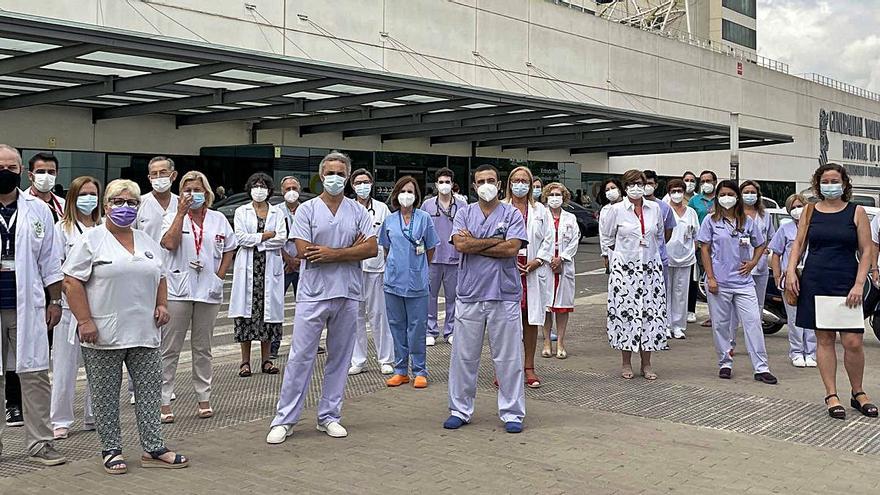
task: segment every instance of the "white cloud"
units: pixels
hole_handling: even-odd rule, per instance
[[[880,0],[758,0],[758,51],[761,55],[788,63],[793,73],[815,72],[860,87],[880,93],[880,34]]]

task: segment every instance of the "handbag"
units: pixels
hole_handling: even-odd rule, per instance
[[[800,221],[805,222],[806,228],[804,239],[804,250],[805,252],[808,241],[808,236],[811,218],[816,205],[811,203],[806,206]],[[798,303],[798,296],[789,288],[794,284],[785,284],[785,288],[783,296],[785,300],[785,302],[791,306],[796,306]],[[800,271],[796,271],[796,275],[798,279],[798,282],[800,282],[801,275]],[[795,260],[789,260],[790,263]]]

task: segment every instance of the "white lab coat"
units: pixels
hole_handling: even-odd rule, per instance
[[[573,308],[575,292],[575,266],[574,259],[579,247],[580,231],[576,217],[571,213],[561,209],[558,228],[555,230],[551,212],[551,221],[550,225],[554,240],[554,253],[558,249],[559,257],[563,260],[559,283],[547,307],[564,308]],[[551,269],[550,287],[552,292],[555,281]]]
[[[375,199],[371,199],[371,209],[367,209],[373,221],[373,227],[377,232],[387,217],[391,215],[390,210],[386,204]],[[361,261],[363,272],[382,273],[385,271],[386,257],[384,247],[379,245],[377,256]]]
[[[527,288],[527,309],[529,325],[544,325],[546,308],[552,303],[553,295],[552,271],[548,265],[553,256],[554,244],[554,237],[553,220],[548,209],[541,203],[535,202],[529,204],[528,213],[528,221],[526,226],[528,242],[526,249],[526,257],[529,262],[537,258],[544,260],[544,264],[526,276]]]
[[[56,238],[52,213],[45,202],[21,191],[18,196],[15,229],[15,262],[17,299],[16,303],[17,322],[16,372],[21,373],[41,371],[49,369],[49,351],[45,310],[47,302],[45,298],[44,288],[63,279],[61,268],[62,249]],[[0,356],[0,374],[5,372],[5,351]]]
[[[234,215],[234,227],[239,249],[234,261],[233,285],[230,299],[229,318],[241,317],[251,318],[253,298],[253,259],[254,249],[266,252],[264,304],[263,321],[269,323],[284,323],[284,268],[281,252],[288,238],[285,213],[278,206],[270,206],[265,223],[264,231],[274,230],[277,235],[265,241],[260,241],[262,234],[257,233],[257,218],[255,208],[251,202],[237,208]]]

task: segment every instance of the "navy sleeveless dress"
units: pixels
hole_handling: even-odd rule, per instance
[[[856,204],[850,203],[838,213],[823,213],[814,209],[811,219],[808,235],[808,252],[800,283],[800,293],[797,309],[796,325],[802,328],[820,330],[816,328],[815,317],[815,296],[847,296],[855,283],[858,270],[858,238],[855,220]],[[865,328],[836,329],[832,331],[863,333]]]

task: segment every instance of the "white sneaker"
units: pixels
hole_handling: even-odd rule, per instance
[[[427,336],[426,339],[426,346],[434,346],[435,344],[435,337],[431,336]]]
[[[453,342],[454,335],[448,335],[450,336],[446,337],[446,342],[451,345]]]
[[[293,434],[293,429],[291,425],[279,425],[271,427],[271,428],[266,438],[266,442],[269,444],[279,444],[284,442],[287,438]]]
[[[351,366],[348,371],[348,375],[356,375],[364,372],[364,368],[359,366]]]
[[[325,433],[329,436],[335,438],[342,438],[347,437],[347,430],[339,423],[334,421],[323,424],[317,424],[317,430]]]
[[[687,316],[687,322],[690,323],[695,323],[697,320],[696,314],[693,312],[689,312]]]
[[[136,401],[134,393],[132,393],[134,392],[130,393],[130,399],[129,401],[130,405],[135,405],[136,403]]]
[[[804,360],[805,362],[805,366],[810,368],[817,367],[817,363],[815,357],[811,356],[806,356]]]
[[[684,330],[679,328],[675,328],[673,331],[673,337],[676,339],[686,339],[686,335]]]
[[[176,394],[173,391],[170,399],[170,401],[175,401],[177,398]]]
[[[802,368],[806,367],[805,357],[801,356],[795,356],[791,361],[793,366],[798,368]]]
[[[666,328],[666,337],[667,339],[671,339],[672,337],[672,331],[670,328]]]
[[[394,369],[392,365],[388,364],[382,364],[380,370],[381,374],[386,375],[390,375],[394,373]]]

